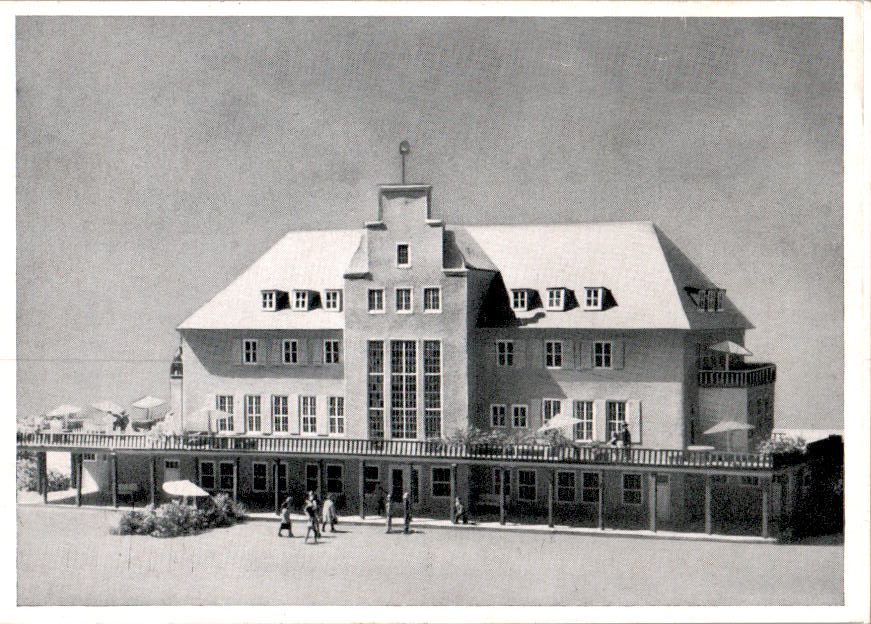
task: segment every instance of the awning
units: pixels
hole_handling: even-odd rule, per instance
[[[705,431],[704,434],[707,435],[721,433],[727,433],[735,431],[745,431],[753,429],[754,427],[746,423],[742,423],[737,421],[726,420],[728,421],[722,421]]]
[[[748,349],[732,341],[723,341],[709,347],[709,350],[724,353],[735,355],[750,356],[754,355]]]
[[[569,429],[582,422],[580,419],[565,415],[561,415],[552,419],[546,424],[537,430],[540,433],[551,430],[558,430]]]
[[[172,496],[193,497],[208,497],[210,494],[189,480],[178,480],[176,481],[168,481],[163,484],[162,489],[168,494]]]
[[[113,414],[120,414],[124,409],[123,407],[112,401],[103,401],[92,404],[92,407],[102,412]]]
[[[150,410],[166,403],[163,399],[151,396],[145,396],[132,403],[132,407],[135,407],[141,409]]]
[[[46,417],[51,418],[62,418],[82,413],[82,408],[80,407],[65,404],[59,406],[50,412],[46,413]]]

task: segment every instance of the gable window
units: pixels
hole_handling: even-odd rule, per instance
[[[267,490],[267,464],[264,462],[252,462],[252,490],[255,492],[263,492]]]
[[[284,395],[273,395],[272,401],[273,430],[277,433],[284,433],[288,432],[288,396]]]
[[[524,311],[528,310],[528,306],[529,298],[527,289],[514,289],[512,292],[512,297],[511,301],[512,309],[516,311]]]
[[[326,340],[324,343],[324,364],[340,364],[340,357],[339,352],[340,344],[338,340]]]
[[[247,422],[247,429],[250,431],[261,431],[261,397],[258,395],[245,395],[245,411]]]
[[[396,249],[396,263],[397,267],[410,267],[410,258],[409,243],[398,243]]]
[[[562,367],[562,343],[558,341],[547,341],[545,345],[545,357],[546,361],[545,363],[547,368],[555,368],[557,369]]]
[[[622,485],[622,502],[626,505],[640,505],[642,502],[642,482],[641,475],[629,473],[631,474],[623,474]]]
[[[208,461],[201,461],[199,465],[200,483],[200,487],[206,490],[215,490],[215,466],[214,462]]]
[[[309,306],[309,292],[304,290],[299,290],[294,292],[294,310],[308,310]]]
[[[441,303],[440,299],[441,289],[437,287],[428,287],[423,290],[424,298],[424,312],[441,312]]]
[[[557,500],[560,502],[575,502],[575,472],[557,472]]]
[[[257,340],[251,339],[247,339],[243,341],[243,364],[256,364],[257,362],[258,351],[257,346]]]
[[[274,311],[276,308],[276,296],[275,291],[262,291],[262,310]]]
[[[511,341],[496,341],[497,353],[497,366],[502,367],[510,367],[514,366],[514,343]]]
[[[297,364],[299,353],[298,344],[297,340],[292,340],[288,339],[283,341],[282,346],[282,361],[286,364]]]
[[[547,291],[547,308],[550,310],[563,310],[565,302],[565,288],[549,288]]]
[[[506,406],[501,404],[491,404],[491,427],[506,427]]]
[[[536,474],[534,470],[518,470],[518,491],[519,499],[527,501],[534,501],[536,497]]]
[[[432,497],[450,497],[450,468],[432,468]]]
[[[582,473],[582,503],[598,503],[599,501],[600,492],[599,473]]]
[[[603,303],[603,288],[599,287],[585,287],[585,310],[601,310]]]
[[[316,434],[316,396],[302,396],[300,413],[301,417],[301,432],[304,434]]]
[[[344,398],[340,396],[331,396],[329,399],[329,433],[341,435],[345,433],[344,407]]]
[[[216,395],[216,408],[219,413],[216,424],[216,428],[218,432],[226,432],[233,431],[234,427],[233,418],[233,395]]]
[[[526,405],[512,405],[512,411],[513,427],[518,428],[527,428],[527,417],[528,409]]]
[[[397,288],[395,292],[396,297],[395,306],[396,311],[400,313],[410,313],[412,310],[412,288]]]
[[[575,440],[584,441],[592,441],[593,437],[593,401],[574,401],[574,408],[575,416],[580,422],[574,426],[574,436]]]
[[[325,293],[324,306],[326,310],[339,311],[342,309],[342,290],[332,289],[334,290],[327,290]]]
[[[379,313],[384,312],[384,289],[368,289],[368,309],[370,313]]]
[[[612,368],[612,342],[595,342],[594,347],[593,368],[601,368],[608,369]]]
[[[561,412],[561,401],[558,399],[543,399],[543,410],[542,412],[543,424],[547,424],[551,419],[559,416]]]
[[[713,312],[723,311],[723,302],[726,290],[717,288],[706,288],[698,290],[697,295],[697,307],[698,311]]]

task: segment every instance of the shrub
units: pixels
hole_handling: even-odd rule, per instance
[[[208,499],[201,508],[174,501],[146,511],[132,510],[123,514],[119,522],[118,533],[122,535],[151,535],[157,537],[172,537],[189,534],[194,534],[210,528],[230,526],[242,521],[247,510],[243,505],[235,503],[230,497],[223,494],[213,499]]]
[[[38,474],[36,460],[29,458],[25,458],[16,460],[16,477],[18,490],[33,491],[38,491]],[[65,490],[69,488],[70,481],[69,477],[52,470],[47,473],[48,485],[49,491],[58,491]]]
[[[48,485],[49,491],[61,491],[69,489],[70,485],[70,477],[52,470],[48,472],[47,479],[48,477]]]

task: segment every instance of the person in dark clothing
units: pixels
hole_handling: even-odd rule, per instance
[[[280,527],[278,531],[278,536],[280,537],[283,530],[287,530],[289,539],[293,537],[290,515],[290,497],[288,497],[282,504],[280,511],[281,521]]]
[[[411,500],[408,492],[407,491],[403,493],[404,528],[402,532],[406,534],[409,533],[411,521],[412,520],[411,513]]]
[[[628,423],[623,422],[622,427],[620,435],[620,439],[624,448],[629,448],[632,442],[631,438],[631,434],[628,427]]]
[[[306,534],[305,541],[307,541],[310,534],[313,534],[314,542],[316,545],[320,532],[318,522],[318,511],[316,498],[314,496],[313,492],[309,492],[309,495],[304,506],[304,510],[309,519],[309,526]]]
[[[468,514],[466,509],[462,503],[459,497],[456,497],[454,502],[455,508],[455,517],[457,522],[461,521],[465,524],[468,524]]]

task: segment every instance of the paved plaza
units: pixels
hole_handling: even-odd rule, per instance
[[[110,535],[110,528],[117,525],[118,511],[21,505],[17,506],[18,572],[18,601],[20,605],[480,605],[838,605],[843,603],[843,545],[792,545],[648,539],[611,536],[538,534],[423,527],[408,535],[385,535],[382,527],[345,524],[317,545],[303,544],[304,526],[295,524],[296,539],[276,538],[276,522],[255,521],[194,536],[168,539]]]

